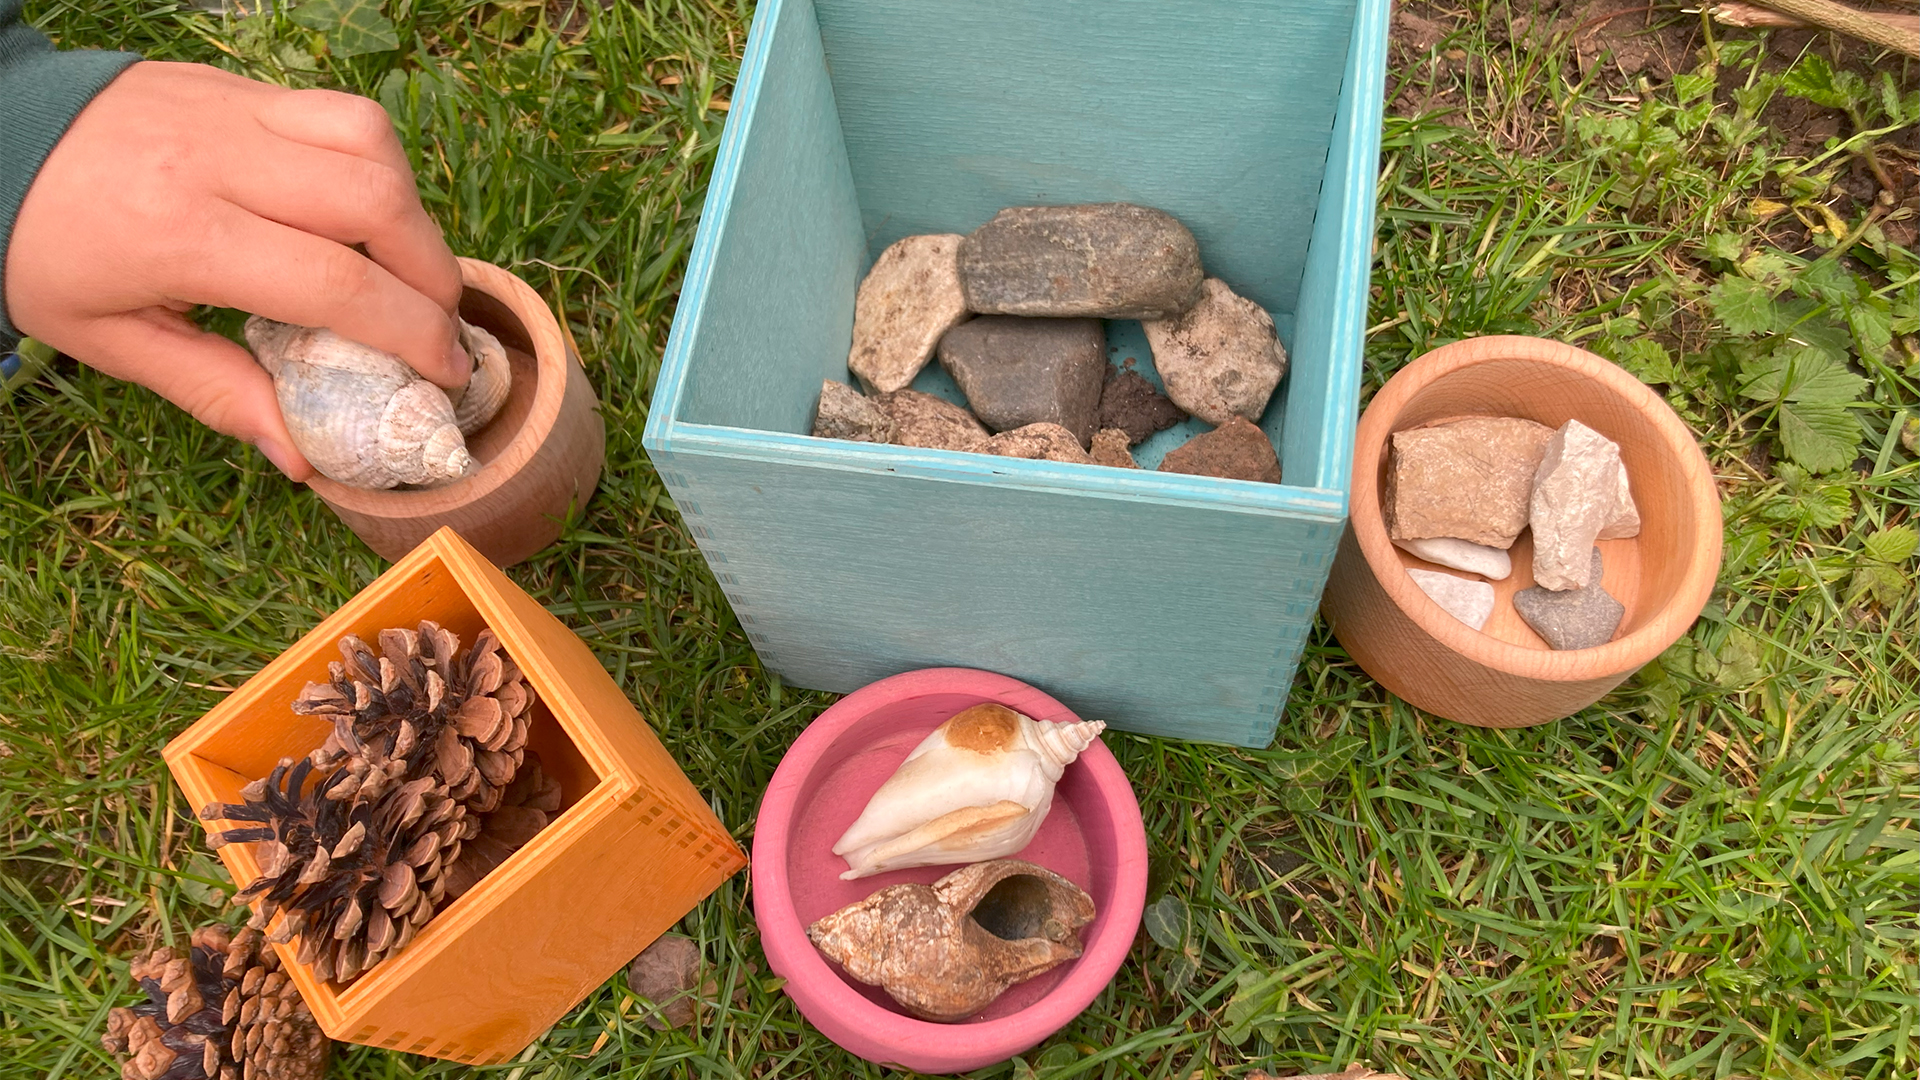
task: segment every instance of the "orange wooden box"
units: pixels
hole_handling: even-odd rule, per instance
[[[563,785],[565,807],[548,827],[457,901],[437,914],[407,948],[346,988],[319,982],[293,959],[297,942],[277,948],[321,1026],[334,1039],[478,1064],[503,1062],[516,1054],[746,863],[745,854],[585,644],[449,528],[442,528],[165,747],[164,758],[193,808],[237,800],[244,783],[267,774],[279,758],[303,756],[322,743],[330,724],[291,713],[291,703],[307,682],[323,680],[341,637],[352,632],[372,641],[379,630],[432,619],[456,632],[465,648],[484,625],[492,628],[539,696],[528,744]],[[243,887],[260,873],[250,844],[234,844],[220,850],[236,884]]]

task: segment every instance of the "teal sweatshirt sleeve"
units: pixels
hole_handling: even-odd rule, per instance
[[[5,271],[10,238],[20,208],[30,185],[46,159],[81,110],[100,90],[140,57],[131,53],[92,51],[56,51],[48,40],[23,21],[21,0],[0,0],[0,347],[11,347],[19,337],[5,307]]]

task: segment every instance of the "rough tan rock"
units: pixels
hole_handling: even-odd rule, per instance
[[[933,234],[906,237],[889,246],[877,259],[858,289],[848,366],[870,391],[884,393],[906,388],[931,357],[943,333],[967,319],[968,311],[959,280],[957,254],[963,237],[956,234]]]
[[[1257,422],[1286,370],[1287,358],[1270,315],[1258,305],[1234,294],[1220,278],[1205,279],[1200,300],[1189,310],[1174,318],[1141,323],[1168,396],[1177,407],[1214,425],[1222,425],[1235,415]]]
[[[1042,422],[1031,424],[992,436],[984,451],[1001,456],[1037,460],[1049,460],[1072,463],[1091,464],[1093,460],[1072,433],[1058,424]]]
[[[1602,530],[1622,518],[1621,489],[1626,484],[1618,445],[1576,420],[1570,420],[1550,436],[1537,468],[1531,494],[1529,522],[1533,533],[1533,572],[1536,585],[1556,591],[1584,588],[1589,582],[1590,553]],[[1637,511],[1632,518],[1637,533]]]
[[[1118,428],[1103,428],[1094,435],[1090,453],[1093,463],[1107,466],[1132,469],[1140,468],[1129,450],[1130,438],[1128,431]]]
[[[985,452],[989,436],[987,430],[965,409],[933,395],[908,389],[882,394],[872,399],[894,424],[893,442],[897,445],[925,448]]]
[[[847,385],[836,380],[823,380],[821,395],[812,432],[813,436],[876,443],[891,442],[894,431],[893,421],[873,401]]]
[[[1163,459],[1158,471],[1204,475],[1271,483],[1281,483],[1282,473],[1276,451],[1263,430],[1245,419],[1235,415],[1227,424],[1197,436],[1171,451]]]
[[[1385,494],[1385,515],[1390,536],[1395,540],[1451,537],[1501,549],[1509,548],[1528,522],[1533,478],[1553,430],[1528,420],[1505,417],[1471,417],[1450,423],[1394,433]]]

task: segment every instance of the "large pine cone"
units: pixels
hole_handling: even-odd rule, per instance
[[[122,1070],[123,1080],[318,1080],[325,1073],[330,1046],[272,949],[265,947],[259,931],[247,930],[232,936],[225,926],[212,925],[193,931],[187,956],[169,948],[159,948],[131,962],[131,972],[149,999],[139,1005],[111,1010],[102,1044],[111,1052],[128,1055]]]
[[[480,825],[477,835],[462,843],[457,857],[445,872],[448,899],[458,899],[513,853],[526,844],[558,814],[562,806],[563,794],[560,782],[544,772],[538,754],[529,751],[512,781],[504,791],[501,803],[495,810],[478,815]]]
[[[338,645],[345,661],[329,664],[329,683],[309,683],[292,707],[297,714],[331,716],[336,727],[311,760],[322,769],[340,765],[357,773],[388,768],[398,760],[407,778],[436,774],[453,797],[482,812],[496,808],[523,755],[535,695],[490,629],[483,629],[464,657],[457,656],[459,637],[435,623],[422,620],[417,630],[389,629],[379,633],[379,654],[358,636],[348,635]]]
[[[304,788],[315,767],[310,760],[282,759],[270,776],[243,789],[243,804],[210,804],[199,813],[203,820],[254,823],[208,835],[213,848],[236,842],[258,842],[262,876],[236,895],[234,903],[258,902],[249,927],[264,930],[276,914],[285,914],[270,940],[284,942],[300,936],[299,962],[310,965],[315,977],[346,984],[404,945],[431,919],[447,888],[444,872],[458,856],[461,843],[478,831],[479,823],[429,775],[395,784],[387,767],[360,776],[342,768]]]

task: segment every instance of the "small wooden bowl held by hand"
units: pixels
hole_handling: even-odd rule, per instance
[[[431,489],[365,491],[315,475],[308,485],[375,553],[395,562],[442,526],[450,526],[497,566],[506,567],[526,559],[558,538],[570,511],[592,495],[604,460],[605,430],[596,399],[568,333],[536,292],[510,272],[478,260],[459,259],[465,288],[460,311],[466,320],[493,333],[506,348],[512,365],[512,388],[500,414],[467,441],[479,471],[455,483]]]
[[[1631,375],[1599,356],[1558,342],[1515,335],[1463,340],[1427,353],[1396,374],[1368,404],[1357,431],[1350,516],[1321,606],[1337,638],[1360,666],[1389,690],[1419,708],[1463,723],[1491,727],[1527,726],[1570,715],[1597,700],[1685,633],[1704,606],[1717,577],[1723,541],[1719,501],[1709,466],[1688,428],[1658,396]],[[1603,587],[1627,609],[1613,641],[1599,647],[1553,652],[1512,609],[1512,594],[1532,585],[1530,533],[1512,548],[1513,574],[1495,585],[1495,611],[1483,631],[1475,631],[1439,607],[1410,579],[1407,568],[1443,570],[1393,546],[1386,530],[1383,499],[1392,433],[1471,415],[1522,417],[1555,428],[1574,418],[1619,444],[1643,526],[1638,537],[1599,542],[1605,564]]]
[[[1098,740],[1065,769],[1047,818],[1031,843],[1015,856],[1056,872],[1086,890],[1095,904],[1096,919],[1080,932],[1085,951],[1079,958],[1008,989],[976,1017],[958,1023],[937,1023],[908,1016],[883,990],[850,980],[816,950],[805,931],[812,922],[887,886],[910,882],[929,884],[961,867],[954,865],[911,868],[846,882],[837,876],[848,867],[830,848],[914,747],[943,722],[971,705],[995,701],[1041,722],[1071,722],[1081,719],[1049,695],[1010,677],[973,669],[937,668],[909,672],[873,683],[845,697],[817,718],[792,745],[773,775],[757,818],[751,869],[755,917],[770,966],[804,1017],[839,1046],[870,1061],[926,1073],[952,1073],[995,1064],[1031,1048],[1078,1016],[1106,987],[1125,959],[1140,926],[1146,890],[1147,854],[1141,815],[1132,788],[1111,752]]]

